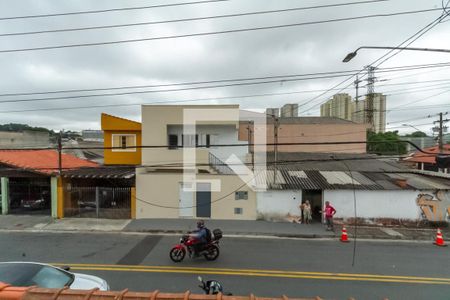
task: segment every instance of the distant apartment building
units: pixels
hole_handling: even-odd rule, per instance
[[[103,142],[104,138],[103,131],[101,130],[82,130],[81,136],[82,134],[82,139],[86,141],[99,141]]]
[[[298,115],[298,104],[285,104],[281,109],[280,113],[280,117],[284,118],[291,117],[297,117]]]
[[[266,114],[270,116],[272,116],[279,117],[280,109],[278,108],[267,108],[266,110]]]
[[[343,94],[338,94],[334,95],[332,99],[321,105],[321,116],[326,117],[334,117],[342,119],[352,121],[352,114],[353,110],[352,103],[352,99],[350,95],[345,93],[341,93]]]
[[[368,98],[357,102],[352,100],[351,95],[343,93],[334,95],[332,99],[321,105],[321,116],[326,117],[335,117],[359,123],[364,123],[371,124],[370,128],[375,132],[385,132],[386,128],[386,96],[380,93],[374,93],[371,103]],[[372,114],[372,121],[370,121],[370,114]]]

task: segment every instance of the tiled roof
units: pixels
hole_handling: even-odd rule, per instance
[[[58,152],[54,150],[49,149],[47,150],[0,150],[0,163],[16,168],[20,168],[38,173],[51,175],[49,174],[58,173]],[[69,154],[62,154],[62,167],[64,170],[85,167],[95,167],[99,164],[90,161],[81,159]]]
[[[409,157],[408,157],[403,160],[410,162],[419,162],[426,163],[435,164],[435,159],[436,155],[440,153],[439,147],[437,146],[432,146],[434,147],[424,148],[423,151],[426,152],[432,153],[433,154],[422,153],[424,152],[417,151]],[[450,144],[445,144],[443,148],[444,148],[442,152],[444,154],[450,154]]]
[[[103,166],[102,167],[90,168],[81,168],[73,170],[68,170],[63,173],[63,177],[74,178],[98,178],[121,179],[130,179],[135,177],[135,167],[123,166],[113,166],[109,167]]]

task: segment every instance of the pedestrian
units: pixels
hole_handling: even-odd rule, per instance
[[[301,223],[304,221],[304,214],[303,216],[304,210],[304,203],[302,203],[299,205],[300,213],[300,217],[298,221],[298,223],[302,224]]]
[[[327,231],[331,231],[334,229],[333,220],[333,216],[335,215],[336,211],[334,207],[332,206],[331,205],[329,201],[326,201],[325,204],[325,210],[324,208],[326,222],[327,226]]]
[[[303,206],[303,212],[304,222],[309,225],[312,220],[312,215],[311,206],[309,200],[306,200]]]

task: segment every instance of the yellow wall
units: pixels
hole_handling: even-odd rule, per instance
[[[142,144],[141,123],[113,116],[103,113],[101,116],[101,121],[102,129],[104,132],[104,148],[112,147],[112,138],[113,134],[132,134],[136,135],[136,146],[141,146]],[[141,160],[142,152],[140,148],[137,147],[135,151],[125,151],[127,152],[114,151],[111,149],[104,149],[104,165],[141,165]]]
[[[135,152],[115,152],[110,149],[104,149],[104,165],[141,165],[141,149],[137,148]],[[141,132],[136,131],[124,130],[118,131],[104,131],[104,148],[112,147],[112,134],[136,134],[136,145],[141,147],[142,141]]]

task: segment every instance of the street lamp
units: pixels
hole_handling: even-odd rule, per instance
[[[347,55],[343,60],[344,63],[348,62],[354,58],[357,54],[357,52],[361,49],[384,49],[401,50],[420,51],[439,52],[446,53],[450,53],[450,49],[445,49],[425,48],[404,47],[393,47],[373,46],[361,46],[354,51],[347,54]]]

